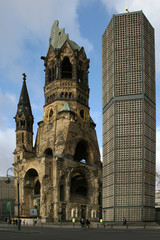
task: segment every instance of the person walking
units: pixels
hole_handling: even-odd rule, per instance
[[[85,222],[83,218],[81,218],[80,221],[81,227],[84,228],[85,224]]]
[[[125,217],[124,216],[123,222],[123,226],[127,226],[127,221]]]
[[[87,218],[85,222],[85,223],[88,229],[89,227],[90,229],[90,222]]]

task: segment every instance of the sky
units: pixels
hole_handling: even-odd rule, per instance
[[[43,117],[44,95],[43,89],[45,80],[44,67],[41,57],[47,55],[50,34],[52,25],[55,20],[59,20],[59,28],[65,28],[65,32],[69,34],[69,38],[74,41],[80,46],[83,46],[87,55],[90,60],[89,77],[90,97],[89,101],[90,109],[90,114],[96,124],[96,129],[100,150],[102,153],[102,36],[113,15],[119,13],[124,13],[127,5],[130,12],[142,10],[154,28],[155,30],[156,62],[156,151],[157,171],[160,172],[160,121],[159,117],[160,113],[160,69],[159,65],[160,59],[160,22],[159,18],[160,8],[160,0],[95,0],[6,0],[4,1],[0,0],[0,29],[1,33],[0,42],[0,52],[1,56],[0,61],[0,176],[6,176],[7,169],[12,166],[14,157],[13,153],[16,147],[15,122],[14,118],[16,114],[19,99],[23,81],[22,73],[26,73],[27,77],[27,84],[32,110],[34,117],[34,139],[36,138],[37,126],[37,122]]]

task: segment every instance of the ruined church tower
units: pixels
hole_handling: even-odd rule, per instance
[[[32,214],[42,219],[56,221],[69,221],[73,218],[80,219],[81,217],[88,218],[93,221],[99,219],[101,212],[101,165],[100,156],[95,127],[96,125],[90,117],[88,75],[89,62],[83,47],[79,47],[75,42],[71,41],[63,29],[59,29],[58,25],[58,21],[55,21],[52,28],[49,43],[48,54],[44,57],[40,57],[44,60],[45,72],[45,79],[44,94],[45,98],[44,115],[38,124],[38,129],[34,148],[33,145],[33,117],[26,84],[26,78],[25,74],[17,112],[15,119],[16,123],[16,133],[17,141],[14,162],[14,166],[20,177],[20,213],[21,217],[32,217]]]

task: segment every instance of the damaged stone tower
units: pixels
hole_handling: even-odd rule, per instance
[[[58,220],[69,221],[74,217],[78,219],[84,217],[95,220],[99,217],[101,210],[101,167],[100,156],[95,127],[96,126],[90,116],[88,101],[89,101],[88,73],[89,63],[83,47],[79,47],[75,42],[71,41],[63,29],[58,28],[58,21],[55,21],[52,28],[47,56],[43,57],[45,69],[45,80],[44,93],[45,97],[44,114],[43,118],[39,121],[35,145],[33,148],[33,117],[28,93],[26,83],[26,77],[24,74],[24,79],[15,119],[16,123],[16,146],[14,162],[14,166],[16,170],[15,176],[18,172],[20,180],[20,217],[26,217],[37,216],[43,219],[50,220],[57,222]],[[15,206],[15,214],[18,212]]]

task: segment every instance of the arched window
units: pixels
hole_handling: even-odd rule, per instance
[[[64,94],[65,93],[61,92],[60,97],[63,98],[64,98]]]
[[[64,57],[63,62],[62,60],[62,64],[61,75],[62,79],[71,79],[72,77],[72,66],[70,62],[68,57]]]
[[[97,217],[96,214],[96,210],[92,210],[91,213],[91,218],[96,218]]]
[[[88,145],[85,141],[82,141],[78,142],[78,143],[76,147],[74,158],[75,160],[83,163],[87,163],[89,159],[88,152]]]
[[[21,120],[21,127],[25,127],[25,120]]]
[[[78,215],[78,209],[76,208],[72,208],[71,211],[71,217],[74,218],[76,217],[77,219]]]
[[[75,217],[75,209],[73,207],[71,210],[71,216],[72,218]]]
[[[68,94],[66,91],[65,96],[66,99],[68,95]]]
[[[53,157],[53,154],[52,149],[48,148],[47,148],[44,153],[44,154],[48,156]]]

